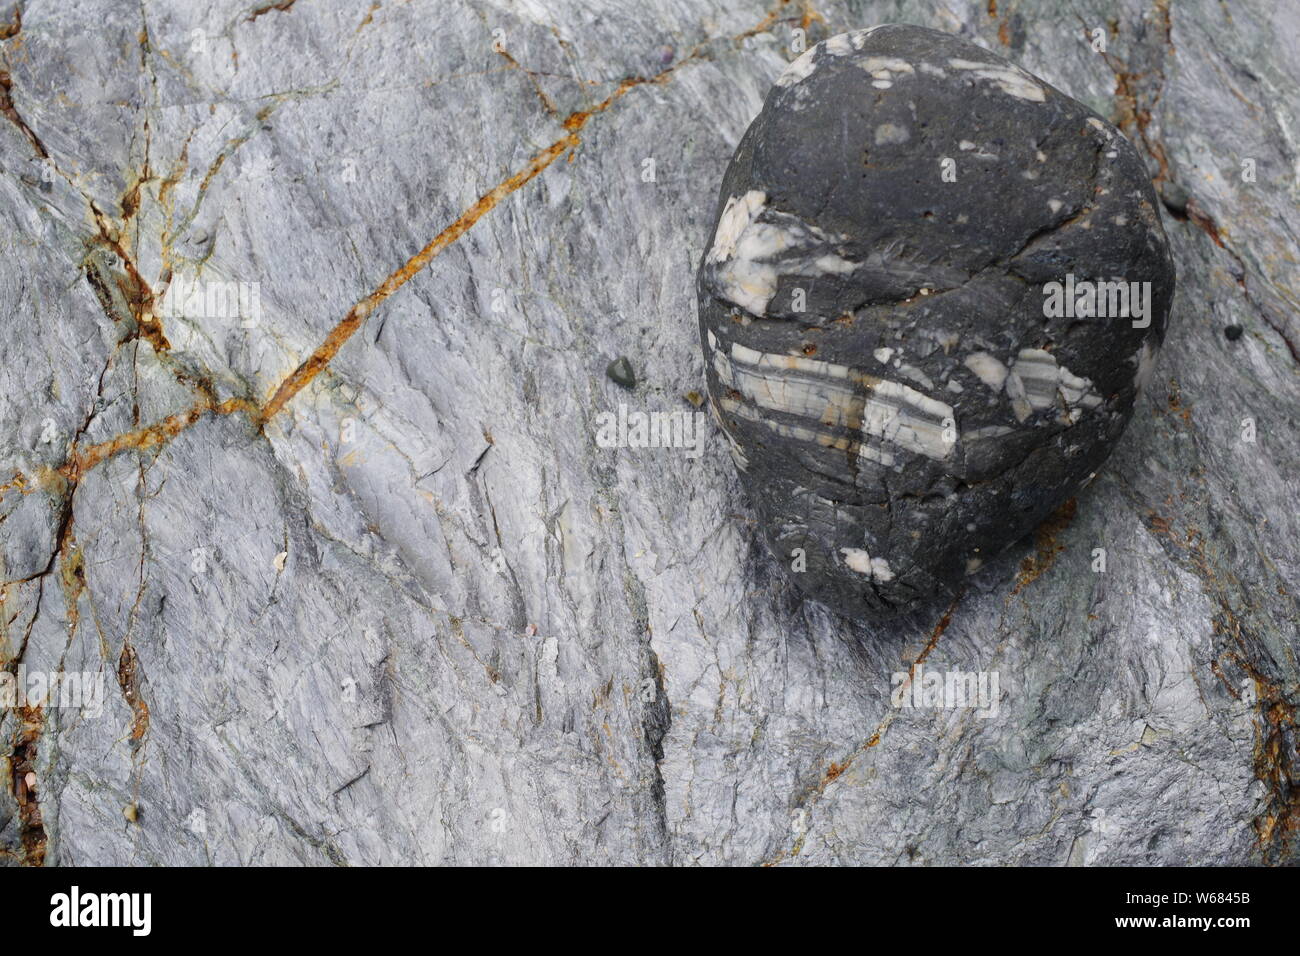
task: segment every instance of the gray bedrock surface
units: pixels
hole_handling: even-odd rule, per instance
[[[1300,160],[1300,12],[1285,2],[697,2],[293,2],[267,5],[34,1],[0,6],[0,303],[0,542],[3,654],[11,673],[102,677],[102,709],[22,706],[3,710],[0,858],[9,863],[1026,863],[1059,864],[1294,862],[1298,856],[1297,663],[1297,164]],[[1031,539],[980,570],[958,601],[882,625],[851,623],[800,597],[771,563],[722,435],[708,422],[702,450],[605,448],[594,437],[611,410],[694,414],[705,385],[693,288],[725,166],[771,85],[807,41],[884,22],[909,22],[962,35],[1014,61],[1113,121],[1137,146],[1162,197],[1179,286],[1163,350],[1129,428],[1096,479]],[[891,707],[892,678],[920,662],[934,674],[997,674],[997,710]],[[638,384],[628,393],[604,375],[616,356],[630,357]]]

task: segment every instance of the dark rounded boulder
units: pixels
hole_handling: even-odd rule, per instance
[[[1090,480],[1119,440],[1162,342],[1176,279],[1152,187],[1137,151],[1116,129],[1085,106],[999,56],[948,34],[912,26],[888,25],[832,37],[803,54],[779,78],[737,149],[723,179],[715,222],[696,281],[710,399],[774,556],[807,595],[851,617],[887,617],[952,592],[969,573],[1028,532]]]

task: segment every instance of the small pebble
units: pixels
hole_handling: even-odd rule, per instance
[[[1161,186],[1161,199],[1166,208],[1172,213],[1183,218],[1187,215],[1187,206],[1189,195],[1186,189],[1176,183],[1166,182]]]
[[[1238,324],[1233,324],[1225,327],[1223,331],[1226,337],[1230,341],[1236,341],[1242,338],[1244,331],[1242,326]]]
[[[631,390],[635,388],[636,382],[636,377],[628,358],[620,356],[607,366],[606,374],[609,379],[625,389]]]

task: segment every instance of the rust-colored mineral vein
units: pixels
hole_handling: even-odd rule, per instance
[[[21,864],[29,866],[43,867],[46,855],[47,837],[38,796],[39,780],[36,773],[37,753],[43,727],[42,706],[23,706],[17,710],[20,721],[10,747],[9,766],[11,773],[10,785],[18,806]]]
[[[165,444],[209,413],[227,415],[243,410],[253,418],[258,412],[257,407],[244,399],[232,398],[218,403],[204,396],[188,409],[150,424],[76,451],[65,464],[58,469],[58,474],[72,482],[106,460],[128,450],[145,450]]]
[[[1217,606],[1210,622],[1217,638],[1222,642],[1218,657],[1236,668],[1253,683],[1257,704],[1252,772],[1264,786],[1264,804],[1252,822],[1261,859],[1267,864],[1283,864],[1294,861],[1297,835],[1300,831],[1300,723],[1297,719],[1294,685],[1270,673],[1270,655],[1250,626],[1243,622],[1236,609],[1235,595],[1245,594],[1245,587],[1232,571],[1212,562],[1204,534],[1197,528],[1176,529],[1173,519],[1149,509],[1144,516],[1148,529],[1175,560],[1200,580],[1203,593]],[[1240,699],[1217,659],[1211,662],[1211,669],[1229,688],[1233,696]],[[1179,403],[1170,400],[1176,414]]]
[[[554,163],[560,157],[580,143],[579,133],[593,117],[607,110],[631,90],[642,85],[664,83],[680,67],[703,56],[708,46],[702,42],[674,64],[649,77],[635,76],[624,79],[610,95],[587,110],[575,111],[563,120],[564,135],[534,155],[527,164],[484,194],[424,247],[384,280],[379,287],[357,303],[328,334],[322,344],[282,382],[262,408],[256,420],[260,425],[271,419],[328,365],[376,307],[422,270],[445,249],[457,240],[504,199],[528,183]],[[776,18],[773,12],[762,22],[767,24]],[[781,7],[791,0],[782,0]]]
[[[511,53],[503,46],[496,46],[495,51],[502,56],[511,67],[524,75],[528,80],[532,88],[548,114],[556,115],[558,111],[554,102],[541,85],[535,73],[521,65]]]
[[[577,133],[571,132],[535,155],[529,164],[487,192],[401,267],[387,277],[380,286],[353,306],[347,314],[328,334],[320,346],[282,382],[255,417],[262,424],[276,415],[293,397],[325,368],[376,307],[419,272],[432,260],[467,231],[504,198],[520,188],[549,166],[566,150],[578,144]]]
[[[297,0],[273,0],[273,2],[265,3],[253,9],[245,19],[245,22],[251,22],[271,12],[288,12],[295,4]]]
[[[1010,596],[1015,596],[1053,566],[1066,545],[1058,539],[1072,522],[1077,512],[1077,498],[1070,498],[1044,519],[1034,531],[1035,553],[1025,558],[1021,563],[1018,576]]]
[[[892,708],[879,723],[874,731],[851,752],[839,761],[831,761],[820,780],[797,797],[796,805],[802,810],[823,796],[828,787],[838,779],[864,754],[877,746],[899,712]],[[923,648],[909,664],[906,679],[900,686],[901,691],[910,687],[915,677],[916,669],[926,661],[951,623],[953,615],[965,592],[961,591],[956,596],[931,631]],[[792,846],[782,850],[775,856],[764,862],[762,866],[772,866],[800,854],[803,844],[802,833]]]

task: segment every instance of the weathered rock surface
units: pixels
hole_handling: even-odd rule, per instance
[[[1296,860],[1297,412],[1297,8],[1287,3],[786,3],[480,2],[231,4],[32,1],[0,8],[0,304],[1,647],[9,672],[103,675],[103,714],[53,707],[3,710],[0,858],[17,863],[857,862],[1102,863]],[[788,585],[765,552],[721,434],[709,431],[703,453],[598,446],[594,418],[615,409],[694,413],[703,386],[693,285],[721,174],[770,87],[807,41],[892,20],[936,27],[1002,53],[1111,120],[1136,144],[1165,203],[1180,289],[1158,368],[1107,468],[1047,527],[980,571],[953,606],[879,626],[844,622]],[[998,712],[891,707],[893,674],[924,668],[999,674]],[[630,394],[604,374],[615,357],[628,356],[638,384]]]
[[[947,33],[896,23],[833,36],[804,53],[777,79],[762,111],[744,135],[722,183],[718,219],[699,273],[701,335],[710,392],[773,554],[803,592],[850,616],[888,617],[943,596],[1058,508],[1093,477],[1127,425],[1137,393],[1152,374],[1173,296],[1174,268],[1144,165],[1128,141],[1096,113],[1004,59]]]

